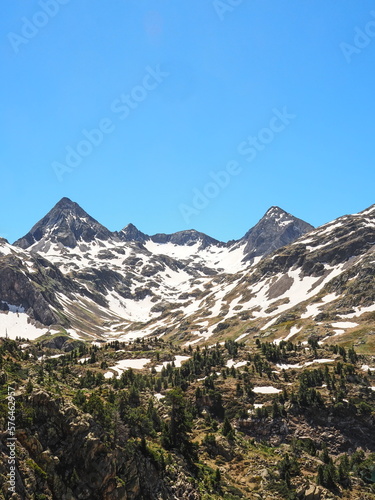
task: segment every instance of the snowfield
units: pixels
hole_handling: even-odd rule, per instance
[[[50,330],[46,327],[42,328],[38,328],[31,323],[29,316],[25,313],[18,313],[10,311],[8,312],[0,312],[0,324],[1,332],[0,336],[4,338],[7,334],[8,338],[13,339],[13,340],[17,337],[24,338],[30,340],[34,340],[43,335],[47,333]]]

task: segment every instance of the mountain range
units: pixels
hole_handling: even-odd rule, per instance
[[[77,339],[96,341],[130,340],[150,335],[165,336],[184,345],[217,341],[227,338],[251,338],[264,335],[277,342],[286,337],[303,341],[314,333],[322,342],[329,342],[332,337],[344,342],[353,336],[366,344],[373,344],[372,332],[375,307],[375,204],[359,214],[347,215],[317,228],[274,206],[241,239],[222,242],[195,230],[166,234],[147,235],[130,223],[119,231],[111,232],[68,198],[64,198],[23,237],[11,244],[0,238],[0,328],[11,337],[36,338],[45,334],[63,333]]]
[[[271,207],[260,221],[237,241],[221,242],[195,230],[147,236],[131,224],[112,233],[71,200],[64,198],[23,237],[12,244],[0,238],[0,384],[4,395],[0,404],[0,489],[3,498],[25,499],[140,500],[298,499],[313,500],[371,500],[375,489],[375,204],[360,213],[343,216],[316,229],[278,207]],[[10,470],[13,452],[18,460]]]

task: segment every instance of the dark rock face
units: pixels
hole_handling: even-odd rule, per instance
[[[84,342],[76,340],[73,340],[69,337],[62,335],[56,336],[49,340],[45,340],[41,342],[41,345],[46,348],[53,349],[57,349],[61,350],[65,352],[70,352],[75,349],[80,347],[80,346],[84,345]]]
[[[115,271],[105,268],[98,269],[94,268],[80,271],[75,275],[80,281],[89,283],[91,288],[100,294],[102,294],[102,299],[107,294],[107,290],[116,290],[125,298],[131,298],[132,296],[130,292],[131,282]],[[106,303],[104,299],[103,306]]]
[[[46,325],[50,325],[57,322],[57,320],[48,303],[36,286],[34,286],[22,272],[10,265],[0,267],[0,296],[2,301],[22,307],[36,320]]]
[[[346,308],[350,310],[356,306],[367,307],[375,302],[375,267],[374,254],[370,254],[359,264],[353,266],[349,269],[330,281],[326,286],[326,290],[330,293],[343,294],[342,298],[335,306],[339,308]]]
[[[314,229],[314,227],[300,219],[297,218],[278,207],[271,207],[260,221],[251,229],[250,229],[240,241],[246,242],[245,253],[246,255],[245,260],[250,260],[258,256],[266,256],[282,247],[290,244],[306,233]]]
[[[61,306],[56,299],[56,292],[63,293],[68,296],[74,292],[79,294],[80,286],[75,283],[68,277],[63,275],[59,269],[41,256],[37,255],[32,261],[33,265],[31,272],[26,263],[22,260],[21,256],[10,255],[0,256],[0,303],[7,303],[24,308],[28,315],[32,318],[47,326],[53,324],[61,324],[68,327],[68,322],[60,317],[53,311],[53,307],[61,310]],[[1,309],[6,309],[3,305]]]
[[[64,246],[72,248],[76,247],[79,240],[86,242],[90,242],[95,238],[106,240],[113,236],[111,232],[90,216],[76,203],[67,198],[62,198],[48,214],[44,217],[22,238],[16,241],[14,245],[25,249],[38,242],[41,244],[35,246],[36,251],[43,250],[50,242],[55,243],[60,243]]]

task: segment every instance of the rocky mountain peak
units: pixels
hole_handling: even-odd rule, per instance
[[[144,233],[140,231],[139,231],[137,227],[131,223],[130,223],[122,229],[118,234],[119,239],[122,241],[135,241],[145,243],[143,242],[147,241],[150,237]]]
[[[32,246],[34,250],[38,251],[45,250],[45,246],[51,243],[60,243],[67,247],[74,248],[77,244],[78,240],[89,242],[96,238],[103,240],[109,239],[113,234],[93,218],[76,203],[72,201],[68,198],[64,197],[59,201],[47,215],[34,225],[32,229],[22,238],[16,241],[14,245],[25,249]]]
[[[246,255],[245,260],[250,260],[256,257],[269,255],[269,254],[282,247],[290,244],[303,235],[315,228],[306,222],[296,217],[277,206],[272,206],[254,227],[250,229],[240,241],[246,242],[244,253]]]
[[[58,210],[78,210],[76,211],[82,210],[80,206],[78,204],[67,197],[63,197],[55,206],[54,208]]]
[[[286,211],[277,206],[271,206],[267,211],[265,215],[265,217],[276,217],[287,213]]]
[[[271,206],[267,211],[261,220],[263,222],[271,220],[275,223],[285,223],[293,222],[296,218],[291,214],[287,212],[281,208],[277,206]]]

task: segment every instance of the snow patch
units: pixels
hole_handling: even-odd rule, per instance
[[[373,367],[368,366],[370,365],[362,365],[361,370],[366,371],[370,370],[371,371],[375,371],[375,368]]]
[[[341,329],[344,328],[344,329],[353,328],[359,325],[357,324],[359,323],[351,322],[334,322],[336,323],[332,323],[332,325],[333,327]]]
[[[237,368],[248,365],[247,364],[247,361],[245,361],[235,362],[235,361],[231,359],[227,361],[226,366],[229,368],[233,368],[231,367]]]
[[[132,369],[139,370],[143,369],[151,360],[146,358],[141,358],[137,359],[127,359],[118,361],[114,366],[109,367],[109,370],[113,370],[113,371],[117,372],[117,378],[121,376],[122,372],[128,369]],[[107,372],[104,376],[107,378],[111,378],[109,374],[113,372]]]
[[[261,386],[257,387],[254,387],[253,392],[261,394],[276,394],[280,392],[281,392],[281,390],[273,387],[271,386]]]
[[[189,359],[190,357],[191,356],[186,356],[177,355],[174,359],[174,364],[176,368],[181,367],[182,362],[183,362]],[[169,364],[172,364],[172,361],[166,361],[161,364],[162,365],[157,365],[155,368],[156,372],[161,372],[163,367],[165,367]]]

